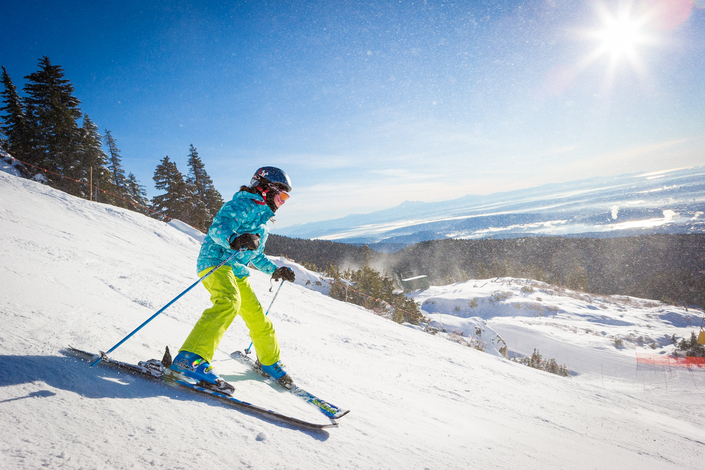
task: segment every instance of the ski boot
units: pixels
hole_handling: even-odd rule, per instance
[[[197,380],[199,386],[230,395],[235,391],[233,386],[218,376],[212,365],[200,356],[200,355],[186,351],[180,351],[169,367],[170,370],[192,379]]]
[[[292,379],[283,368],[283,364],[279,360],[274,364],[267,366],[261,364],[258,359],[255,364],[256,367],[269,376],[278,382],[279,384],[288,389],[294,388],[294,384]]]

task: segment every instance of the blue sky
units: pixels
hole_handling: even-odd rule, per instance
[[[705,165],[705,0],[580,1],[576,0],[501,1],[275,1],[226,2],[146,1],[29,1],[1,3],[2,33],[0,60],[20,91],[43,55],[64,68],[84,111],[102,130],[110,129],[121,150],[125,169],[134,173],[152,197],[157,194],[151,178],[159,161],[167,154],[185,174],[189,144],[196,146],[216,187],[227,200],[262,165],[277,165],[289,173],[294,185],[292,197],[277,215],[279,227],[390,208],[404,201],[444,201],[470,194],[485,194],[592,177]]]

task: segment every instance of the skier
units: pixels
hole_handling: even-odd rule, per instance
[[[284,386],[290,386],[294,383],[281,365],[279,344],[272,323],[265,314],[248,280],[249,272],[247,265],[251,263],[259,270],[272,275],[273,280],[281,279],[292,282],[296,279],[293,270],[287,267],[278,267],[263,253],[268,236],[267,222],[288,198],[291,190],[291,181],[286,173],[276,167],[262,167],[256,171],[249,186],[243,186],[217,213],[202,245],[197,262],[197,268],[200,278],[235,252],[239,252],[234,259],[203,280],[203,284],[210,293],[213,306],[205,310],[182,346],[169,369],[194,379],[210,383],[226,392],[232,392],[233,387],[218,376],[210,362],[225,332],[238,314],[242,317],[249,331],[261,369]]]

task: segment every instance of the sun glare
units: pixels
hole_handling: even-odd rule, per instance
[[[609,17],[605,18],[605,28],[595,33],[601,43],[599,49],[605,54],[609,54],[612,61],[617,61],[624,57],[632,61],[636,53],[636,47],[645,42],[645,38],[641,30],[644,22],[630,18],[627,14],[623,14],[618,17]]]
[[[600,27],[587,32],[587,37],[596,42],[596,48],[580,63],[579,68],[584,68],[596,61],[607,58],[607,79],[610,84],[613,80],[617,70],[624,65],[628,65],[639,75],[643,78],[645,74],[645,65],[642,59],[644,52],[644,46],[653,43],[654,39],[648,33],[647,23],[650,18],[648,14],[636,15],[629,6],[624,7],[617,12],[609,11],[603,4],[598,4],[597,10],[601,23]]]

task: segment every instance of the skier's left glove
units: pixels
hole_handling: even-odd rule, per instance
[[[273,272],[272,278],[274,281],[278,281],[280,279],[291,282],[294,282],[295,278],[295,274],[293,270],[289,267],[283,266],[284,267],[279,267]]]
[[[260,241],[260,234],[245,233],[245,234],[235,237],[230,241],[230,246],[232,250],[237,251],[244,249],[254,251],[259,247]]]

